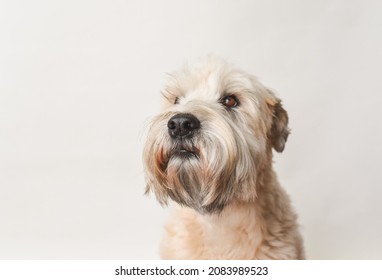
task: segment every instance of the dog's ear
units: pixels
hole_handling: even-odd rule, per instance
[[[267,99],[267,103],[272,113],[272,125],[268,137],[271,142],[272,146],[277,152],[281,152],[284,150],[285,146],[290,130],[288,127],[288,115],[282,106],[280,99],[275,97],[268,100]],[[273,93],[272,94],[274,97]]]

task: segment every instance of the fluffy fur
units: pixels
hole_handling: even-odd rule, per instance
[[[166,228],[166,234],[162,245],[161,256],[167,259],[304,259],[302,240],[298,230],[296,215],[291,207],[288,196],[280,186],[272,167],[272,148],[279,152],[283,151],[289,132],[287,114],[278,98],[268,89],[259,83],[255,77],[236,69],[221,59],[210,56],[193,67],[185,67],[172,75],[162,92],[166,101],[163,112],[152,120],[144,150],[144,158],[147,192],[153,191],[157,199],[162,205],[167,205],[170,200],[178,204]],[[187,137],[170,137],[168,125],[170,118],[180,113],[193,114],[200,122],[200,128]],[[238,103],[231,107],[223,105],[226,97],[233,97]],[[179,150],[187,152],[187,156],[180,155]]]

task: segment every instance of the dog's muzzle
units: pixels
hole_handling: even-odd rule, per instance
[[[192,137],[195,131],[197,131],[200,127],[200,122],[194,115],[190,114],[188,114],[180,113],[175,115],[171,118],[170,119],[167,124],[169,135],[174,139],[179,139]]]
[[[172,149],[170,153],[170,157],[174,157],[183,159],[198,158],[199,156],[199,152],[195,145],[194,140],[194,136],[197,130],[200,129],[200,122],[194,115],[186,113],[180,113],[175,115],[169,120],[167,124],[168,128],[168,132],[173,141]]]

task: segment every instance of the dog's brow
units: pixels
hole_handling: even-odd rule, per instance
[[[161,95],[170,102],[174,101],[171,99],[174,99],[178,97],[179,96],[168,88],[165,88],[165,89],[161,91]]]

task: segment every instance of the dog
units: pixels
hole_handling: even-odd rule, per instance
[[[237,69],[226,61],[216,56],[209,56],[193,66],[186,66],[170,75],[167,84],[161,92],[165,99],[162,112],[154,118],[149,127],[143,153],[146,184],[146,193],[153,192],[161,205],[174,204],[174,210],[165,231],[160,254],[163,259],[304,259],[303,241],[299,231],[297,216],[292,208],[288,195],[280,186],[272,166],[272,149],[278,152],[283,152],[290,131],[288,127],[288,116],[280,101],[273,92],[261,84],[255,77]]]

